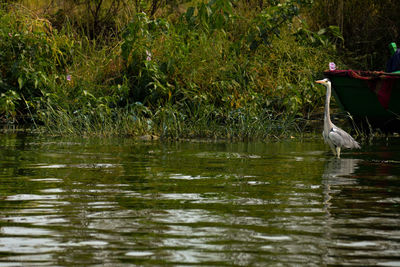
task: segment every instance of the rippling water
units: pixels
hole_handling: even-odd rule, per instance
[[[254,143],[217,143],[195,142],[169,143],[147,143],[124,139],[63,139],[16,135],[1,135],[0,140],[0,266],[117,266],[127,264],[144,266],[192,266],[196,265],[217,266],[289,266],[293,265],[312,266],[346,265],[371,266],[400,266],[400,140],[377,141],[364,145],[363,151],[345,151],[341,159],[334,159],[326,146],[317,139],[306,142]]]

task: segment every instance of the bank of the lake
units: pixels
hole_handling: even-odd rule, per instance
[[[103,1],[116,5],[98,4],[99,13],[93,13],[92,1],[88,5],[42,0],[34,7],[30,1],[20,1],[0,6],[0,119],[3,124],[17,127],[29,125],[34,131],[51,135],[152,136],[163,138],[195,138],[258,139],[288,137],[314,130],[309,121],[320,117],[324,98],[324,90],[314,84],[314,80],[321,77],[329,62],[334,61],[339,69],[348,67],[343,51],[344,41],[340,27],[333,25],[322,25],[311,14],[320,7],[308,0],[280,2],[272,1],[259,5],[250,1],[236,2],[225,0],[202,2],[179,3],[177,7],[157,6],[156,12],[152,9],[134,10],[122,5],[122,1]]]

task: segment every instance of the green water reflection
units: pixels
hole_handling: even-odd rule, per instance
[[[326,146],[318,139],[300,142],[296,141],[273,143],[210,143],[204,142],[148,143],[125,139],[64,139],[17,135],[0,136],[0,266],[72,266],[165,265],[249,266],[288,265],[318,266],[335,265],[400,265],[400,140],[376,141],[363,147],[362,151],[346,151],[341,159],[334,159]]]

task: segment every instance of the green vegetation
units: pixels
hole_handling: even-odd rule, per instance
[[[344,39],[343,47],[339,51],[341,55],[347,62],[351,66],[356,69],[384,70],[388,59],[390,55],[388,48],[389,43],[394,42],[400,43],[400,20],[398,15],[400,11],[400,3],[396,0],[377,1],[373,0],[315,0],[308,13],[312,18],[308,20],[313,28],[325,28],[331,25],[335,25],[339,27]]]
[[[304,131],[307,126],[306,119],[321,110],[324,90],[312,83],[333,60],[341,68],[346,67],[346,60],[342,60],[344,39],[337,25],[324,24],[321,31],[317,17],[309,15],[321,6],[309,0],[266,1],[256,2],[247,1],[213,0],[209,2],[172,2],[167,4],[157,0],[147,2],[123,0],[85,1],[37,1],[35,9],[27,3],[17,1],[0,8],[0,118],[4,124],[27,124],[41,132],[64,135],[128,135],[132,136],[151,135],[167,138],[219,137],[224,138],[268,138],[274,136],[285,136]]]

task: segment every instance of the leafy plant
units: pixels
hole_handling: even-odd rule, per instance
[[[7,121],[12,121],[13,123],[16,119],[16,106],[17,102],[21,100],[21,99],[18,94],[14,91],[10,90],[4,93],[1,93],[0,98],[0,113],[4,116]]]
[[[337,43],[343,44],[344,40],[342,35],[338,26],[331,25],[326,28],[321,29],[316,32],[310,31],[308,27],[303,21],[302,27],[299,27],[297,31],[293,34],[298,42],[301,42],[307,45],[314,46],[325,46],[323,47],[331,46],[335,47]]]
[[[250,50],[255,50],[261,43],[268,45],[271,41],[272,36],[280,36],[281,27],[286,24],[290,24],[295,16],[299,15],[299,5],[311,4],[310,1],[292,0],[288,0],[278,4],[268,6],[263,9],[253,20],[252,26],[249,31],[247,38],[249,44]]]
[[[313,4],[307,12],[307,21],[310,25],[310,29],[316,32],[321,28],[327,29],[331,26],[338,27],[344,40],[343,44],[343,48],[339,51],[348,64],[352,64],[355,68],[380,70],[384,68],[390,55],[389,51],[387,47],[389,43],[399,40],[400,34],[399,30],[400,26],[400,20],[398,15],[400,11],[400,6],[398,1],[394,0],[381,1],[367,0],[352,0],[342,1],[320,0],[314,0]]]
[[[49,22],[43,19],[34,18],[29,15],[18,10],[6,13],[0,10],[0,45],[0,91],[7,100],[2,102],[3,105],[2,110],[10,110],[10,100],[13,104],[13,109],[20,111],[22,115],[32,112],[29,109],[30,103],[35,102],[35,99],[44,95],[47,90],[52,90],[50,81],[56,77],[55,73],[64,70],[71,58],[72,54],[73,44],[63,36],[59,36],[56,31],[53,31]]]
[[[197,7],[189,7],[184,14],[183,17],[191,28],[200,27],[207,32],[215,30],[224,28],[234,20],[233,4],[232,4],[231,0],[212,0],[207,3],[200,2]]]
[[[227,0],[212,0],[208,2],[194,2],[179,6],[182,12],[172,14],[166,9],[152,16],[142,13],[133,14],[129,23],[120,25],[121,34],[109,33],[105,42],[92,39],[78,29],[79,25],[66,22],[56,30],[48,21],[23,9],[10,12],[4,9],[0,21],[0,60],[0,115],[3,121],[18,122],[34,122],[36,126],[51,134],[106,135],[157,135],[166,138],[206,137],[213,138],[263,138],[286,135],[290,132],[299,132],[297,122],[321,106],[324,93],[311,82],[330,60],[341,64],[332,43],[341,36],[336,34],[335,28],[327,28],[326,32],[315,33],[302,25],[304,32],[296,31],[300,8],[309,1],[264,1],[261,9],[247,9],[247,3]]]

